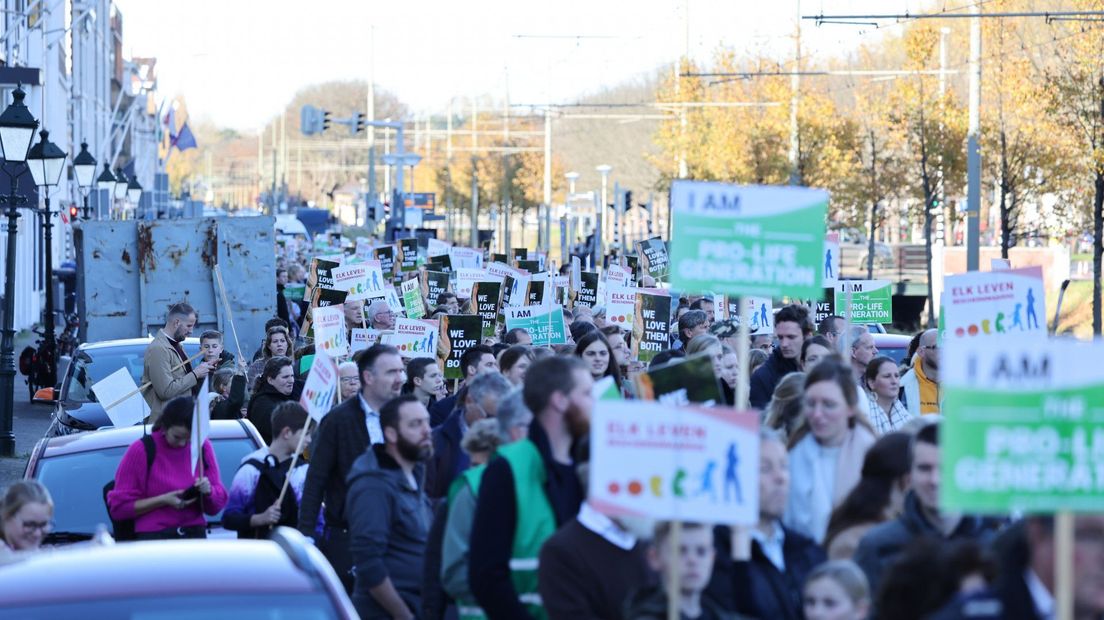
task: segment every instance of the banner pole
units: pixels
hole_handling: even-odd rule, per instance
[[[292,459],[279,495],[275,503],[281,506],[289,485],[291,476],[296,466],[300,456],[303,450],[305,437],[310,433],[310,429],[313,418],[308,416],[305,424],[304,429],[294,453]]]
[[[735,410],[744,411],[748,406],[750,383],[748,363],[750,351],[750,333],[749,329],[750,311],[746,298],[742,296],[739,298],[739,322],[737,336],[738,380],[735,394],[736,400],[734,404]]]
[[[230,323],[232,333],[239,360],[244,361],[245,359],[241,350],[231,309],[224,285],[220,267],[217,262],[214,267],[214,271],[227,317]]]
[[[143,391],[151,386],[153,382],[146,382],[134,390],[121,397],[107,406],[103,407],[105,411],[114,407],[130,398],[132,396]],[[179,369],[202,356],[202,351],[187,360],[181,362],[171,368],[170,372],[173,372]]]
[[[1061,620],[1070,620],[1074,619],[1073,588],[1075,576],[1073,572],[1074,534],[1074,516],[1070,511],[1064,510],[1055,514],[1055,579],[1056,619]]]
[[[681,567],[680,554],[682,522],[675,519],[672,524],[668,542],[670,549],[669,557],[673,557],[667,571],[667,620],[680,620],[681,592],[680,584],[681,578]]]

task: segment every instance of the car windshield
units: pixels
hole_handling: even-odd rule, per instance
[[[892,359],[899,365],[904,358],[907,352],[907,347],[902,347],[878,346],[878,354],[890,357]]]
[[[126,368],[133,379],[137,388],[140,383],[143,372],[143,361],[146,344],[109,347],[79,352],[73,359],[69,369],[64,398],[71,401],[97,401],[92,389],[93,385],[121,368]],[[199,351],[198,345],[185,342],[184,348],[187,355],[191,356]]]
[[[55,504],[55,532],[65,532],[94,534],[99,523],[105,524],[110,530],[111,524],[104,502],[103,489],[106,484],[114,479],[115,472],[127,447],[116,447],[103,450],[83,452],[46,458],[39,461],[33,477],[48,488]],[[259,447],[251,438],[242,437],[231,439],[217,439],[212,441],[218,463],[222,483],[227,490],[243,458]],[[221,514],[207,517],[208,521],[221,521]]]
[[[121,620],[182,620],[201,617],[207,620],[270,620],[284,618],[294,618],[298,620],[327,620],[339,617],[333,603],[322,593],[283,593],[266,592],[258,594],[253,593],[213,595],[195,594],[180,596],[113,597],[109,599],[66,603],[48,603],[30,606],[5,607],[5,616],[27,620],[50,620],[69,617],[110,618]]]

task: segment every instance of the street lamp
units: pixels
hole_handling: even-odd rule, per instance
[[[38,124],[24,103],[25,92],[18,86],[12,93],[13,102],[0,114],[0,147],[3,151],[4,169],[11,182],[8,196],[0,196],[0,204],[6,205],[8,223],[5,272],[3,328],[0,332],[0,456],[15,457],[15,440],[13,432],[13,411],[15,367],[14,361],[15,263],[16,262],[18,206],[26,202],[27,197],[18,193],[18,179],[27,169],[13,175],[10,164],[25,163],[33,134]]]
[[[103,165],[103,170],[96,180],[98,190],[105,190],[113,193],[116,181],[115,177],[111,172],[109,163],[105,162]]]
[[[48,374],[43,383],[52,386],[56,383],[56,344],[54,314],[54,296],[52,260],[52,221],[53,213],[50,208],[50,189],[56,187],[60,182],[67,154],[48,139],[50,132],[43,130],[39,132],[40,141],[31,147],[27,157],[27,163],[35,184],[41,189],[45,208],[41,209],[45,259],[44,263],[46,288],[45,300],[44,341],[40,354],[44,359]]]
[[[598,254],[595,261],[595,265],[599,266],[603,264],[604,256],[604,239],[607,227],[606,222],[607,194],[608,178],[613,166],[604,164],[596,167],[596,169],[601,175],[601,194],[600,213],[597,214],[597,221],[601,223],[600,234],[596,236],[596,247]]]
[[[83,197],[83,214],[82,219],[86,220],[90,219],[88,201],[88,195],[91,189],[94,179],[96,164],[95,159],[88,150],[88,146],[86,142],[82,142],[80,151],[73,161],[73,167],[78,187]]]
[[[139,204],[143,189],[139,183],[136,174],[128,181],[127,190],[127,199],[137,208]]]
[[[569,184],[569,196],[575,193],[576,182],[580,175],[578,172],[573,171],[565,173],[565,177]]]
[[[125,200],[128,187],[127,177],[121,168],[116,168],[115,178],[114,197],[117,200]]]

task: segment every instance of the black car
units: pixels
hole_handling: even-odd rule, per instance
[[[145,351],[153,339],[149,337],[82,344],[74,354],[60,382],[60,391],[55,390],[53,419],[45,437],[63,436],[76,432],[90,431],[114,426],[91,389],[93,385],[121,368],[127,368],[136,385],[140,385]],[[182,343],[186,354],[190,358],[199,352],[199,339],[189,338]]]

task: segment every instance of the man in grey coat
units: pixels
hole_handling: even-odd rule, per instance
[[[155,424],[165,403],[178,396],[189,394],[198,388],[204,378],[216,367],[217,363],[201,362],[193,368],[182,346],[183,341],[190,335],[197,321],[197,313],[189,304],[182,302],[172,306],[169,310],[164,328],[158,332],[144,353],[142,383],[151,385],[142,393],[150,409],[149,421]]]
[[[428,411],[414,395],[402,395],[387,402],[380,410],[380,422],[386,443],[374,445],[355,462],[349,474],[345,513],[349,525],[350,549],[355,569],[355,585],[352,600],[361,619],[414,618],[420,616],[423,561],[432,514],[424,488],[424,462],[433,454]]]

